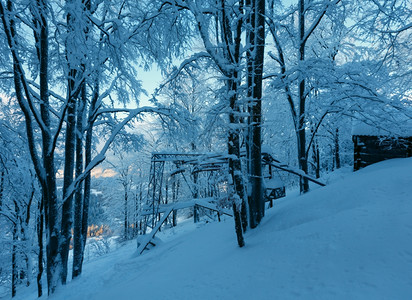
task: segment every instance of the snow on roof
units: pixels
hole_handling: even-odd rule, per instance
[[[352,135],[363,136],[393,136],[408,137],[412,137],[412,118],[407,120],[401,121],[397,123],[391,123],[390,127],[385,124],[373,125],[364,123],[359,121],[353,125],[352,130]]]

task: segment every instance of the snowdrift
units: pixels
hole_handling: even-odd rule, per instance
[[[136,244],[132,243],[110,254],[85,265],[82,277],[61,288],[50,300],[76,299],[290,299],[412,299],[412,158],[387,161],[366,168],[355,173],[333,176],[329,185],[302,196],[289,196],[276,202],[274,208],[268,210],[263,222],[257,229],[249,231],[245,236],[246,244],[244,248],[237,248],[233,220],[229,218],[220,223],[194,225],[173,229],[160,245],[140,256],[136,255]],[[35,299],[35,293],[30,296],[21,291],[20,299]]]

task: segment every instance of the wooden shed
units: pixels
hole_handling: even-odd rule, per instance
[[[400,135],[395,135],[389,134],[389,131],[382,130],[363,123],[354,126],[352,132],[352,139],[354,143],[354,169],[355,171],[372,164],[385,160],[395,158],[403,158],[412,156],[412,128],[408,126],[402,128]]]

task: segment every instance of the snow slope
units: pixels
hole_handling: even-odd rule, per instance
[[[132,243],[106,256],[85,265],[82,277],[62,288],[51,299],[55,300],[72,299],[241,299],[412,299],[412,158],[382,162],[336,180],[325,187],[317,189],[303,196],[291,196],[277,201],[273,209],[268,210],[263,222],[258,228],[246,233],[246,247],[237,248],[233,223],[231,219],[218,223],[198,225],[196,229],[174,236],[169,236],[163,243],[138,258],[135,254],[136,244]],[[25,295],[23,299],[36,299]]]

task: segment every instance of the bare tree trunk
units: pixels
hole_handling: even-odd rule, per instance
[[[76,259],[76,273],[77,274],[73,273],[73,278],[79,276],[82,272],[82,266],[84,258],[84,251],[86,244],[88,227],[89,205],[90,201],[91,183],[91,175],[92,174],[88,173],[84,181],[83,208],[81,214],[81,236],[80,234],[81,242],[81,246],[78,252],[78,256]],[[95,114],[94,116],[95,112],[99,95],[99,89],[98,76],[96,77],[94,86],[93,93],[89,110],[87,125],[85,145],[85,166],[89,165],[92,160],[92,145],[93,129]]]
[[[197,172],[193,174],[193,179],[194,187],[193,194],[193,198],[196,199],[199,197],[198,178],[198,174]],[[199,213],[199,209],[197,205],[194,205],[193,210],[194,223],[195,223],[199,222],[200,218]],[[193,143],[192,145],[192,151],[196,150],[195,149],[195,147]]]
[[[77,58],[73,58],[71,54],[72,49],[68,48],[73,46],[69,43],[76,33],[73,23],[74,22],[73,17],[69,10],[66,17],[67,33],[68,37],[66,41],[66,59],[68,67],[67,98],[66,130],[65,139],[65,152],[64,169],[63,192],[63,199],[65,199],[62,208],[62,220],[60,253],[62,257],[62,277],[61,275],[62,284],[65,284],[67,279],[68,265],[68,256],[70,248],[70,243],[72,236],[71,232],[73,224],[73,192],[68,190],[73,181],[75,165],[76,137],[76,119],[78,95],[76,91],[81,87],[78,86],[77,80],[79,76],[79,66],[76,62]],[[72,1],[67,0],[68,4],[73,5]]]
[[[46,247],[47,263],[47,271],[48,293],[52,294],[55,290],[61,277],[61,257],[59,253],[59,244],[60,228],[58,222],[58,218],[57,187],[55,173],[54,154],[52,149],[53,139],[50,131],[42,130],[43,165],[46,176],[43,188],[45,215],[46,233],[48,242]],[[40,66],[40,73],[39,77],[40,85],[40,100],[41,98],[40,108],[41,118],[46,128],[50,129],[51,124],[50,115],[49,93],[48,82],[48,26],[46,14],[48,9],[45,0],[37,0],[38,16],[37,23],[40,33],[36,36],[40,42],[37,43]],[[38,174],[40,178],[44,174]],[[34,148],[34,144],[29,146]]]
[[[4,180],[5,172],[3,169],[0,174],[0,211],[2,208],[3,197],[4,187]]]
[[[320,178],[320,158],[319,147],[317,141],[318,140],[314,140],[312,144],[312,154],[314,166],[315,170],[316,178]]]
[[[336,169],[342,168],[341,167],[340,155],[339,138],[339,130],[337,127],[336,129],[334,142],[335,146],[334,152],[335,156]]]
[[[20,270],[19,261],[18,256],[19,248],[17,244],[19,243],[19,231],[20,233],[19,227],[21,220],[20,209],[18,204],[16,200],[14,200],[14,212],[16,217],[16,221],[14,223],[13,221],[12,242],[13,240],[12,249],[12,297],[15,297],[17,292],[17,287],[20,282],[19,278]]]
[[[240,110],[238,96],[239,98],[240,74],[239,66],[240,58],[241,35],[243,23],[243,19],[241,16],[237,21],[235,32],[232,32],[224,1],[221,1],[222,11],[221,19],[222,37],[226,44],[225,53],[225,59],[232,65],[233,69],[227,76],[226,84],[230,110],[229,117],[229,121],[230,127],[228,135],[229,171],[232,179],[233,189],[232,199],[236,234],[239,247],[243,247],[245,244],[243,236],[243,228],[246,228],[247,220],[244,212],[242,220],[242,209],[246,204],[246,198],[244,179],[241,166],[240,145],[240,117],[239,119]],[[239,14],[243,15],[243,2],[239,0]]]
[[[244,243],[241,213],[242,202],[244,202],[245,196],[243,177],[240,158],[240,146],[239,129],[230,129],[228,137],[228,153],[230,157],[229,160],[229,171],[232,178],[234,189],[234,194],[232,197],[234,218],[235,222],[235,229],[239,246],[242,247],[246,244]],[[230,96],[230,105],[231,111],[229,115],[229,124],[239,124],[238,118],[239,108],[237,102],[237,87],[236,80],[228,80],[228,93]],[[237,74],[233,77],[237,79]]]
[[[38,268],[37,281],[38,297],[40,298],[43,294],[42,280],[43,268],[43,239],[44,217],[44,202],[43,195],[39,203],[38,211],[39,213],[37,221],[37,226],[38,248],[39,246],[38,253]]]
[[[255,21],[256,15],[252,5],[252,0],[246,0],[245,3],[246,9],[249,13],[246,19],[247,28],[246,33],[246,41],[249,48],[246,52],[246,62],[247,66],[246,70],[247,84],[247,110],[248,114],[247,123],[247,127],[245,139],[247,171],[248,177],[249,182],[252,182],[252,177],[251,173],[252,165],[252,158],[251,160],[252,152],[251,150],[253,141],[252,118],[252,108],[254,103],[253,98],[254,67],[253,54],[253,47],[255,39]],[[248,207],[244,210],[249,210],[249,215],[245,218],[249,217],[250,221],[249,223],[252,229],[257,226],[254,216],[256,208],[254,203],[255,197],[253,197],[253,186],[252,191],[248,191]],[[245,225],[244,232],[248,228]]]
[[[75,161],[74,159],[75,155],[76,137],[75,133],[76,127],[76,99],[74,98],[72,93],[74,85],[74,81],[69,78],[69,95],[66,125],[65,152],[64,173],[63,196],[64,202],[62,208],[62,222],[60,251],[62,258],[62,274],[61,276],[62,284],[66,283],[68,268],[68,256],[70,247],[70,243],[72,236],[71,231],[73,223],[73,197],[71,191],[68,190],[69,186],[73,183],[74,167]],[[74,72],[70,72],[69,77],[74,76]]]
[[[249,132],[248,136],[249,140],[249,157],[250,165],[249,180],[252,190],[249,197],[250,227],[255,228],[260,222],[264,215],[263,179],[262,174],[261,149],[261,142],[262,104],[261,106],[262,94],[263,64],[264,58],[265,26],[264,22],[265,10],[265,0],[249,0],[251,14],[248,19],[251,30],[248,35],[249,39],[248,43],[250,48],[248,57],[248,91],[251,97],[249,112],[250,112],[250,117]]]
[[[298,156],[299,166],[302,171],[306,174],[308,173],[308,168],[306,150],[306,131],[305,106],[306,102],[305,87],[306,86],[303,71],[300,75],[301,78],[299,84],[299,104],[298,131]],[[306,43],[305,36],[305,0],[299,0],[299,33],[300,37],[299,58],[300,62],[303,62],[305,59],[305,47]],[[309,186],[307,178],[300,177],[300,189],[301,193],[305,193],[309,191]]]
[[[7,11],[0,1],[0,14],[7,39],[8,46],[11,52],[13,60],[13,69],[16,98],[24,115],[26,128],[26,132],[30,154],[33,164],[35,170],[41,185],[44,199],[44,208],[47,239],[48,241],[46,250],[47,260],[47,274],[48,290],[49,294],[54,292],[59,281],[61,266],[61,259],[58,251],[60,230],[58,222],[57,190],[56,185],[54,158],[53,139],[51,132],[50,110],[48,90],[48,33],[47,12],[48,8],[44,0],[36,0],[33,6],[34,37],[36,41],[36,49],[39,61],[40,116],[37,115],[32,108],[33,104],[30,90],[25,79],[23,68],[18,56],[16,46],[17,44],[14,20],[13,5],[12,0],[7,0]],[[34,133],[33,114],[40,128],[42,139],[42,159],[39,158],[35,142]]]
[[[32,277],[32,261],[30,253],[31,243],[27,236],[27,230],[29,226],[31,214],[31,206],[33,202],[34,196],[35,194],[34,177],[32,177],[32,184],[31,188],[32,188],[27,204],[25,208],[25,214],[24,219],[25,220],[21,219],[21,239],[26,250],[22,250],[22,254],[24,255],[25,269],[21,270],[20,276],[21,280],[26,279],[26,287],[30,286]]]
[[[12,280],[11,284],[12,288],[12,297],[16,296],[17,289],[18,275],[17,256],[17,239],[18,241],[17,234],[18,230],[17,229],[17,223],[14,223],[13,226],[12,239],[13,237],[12,256]]]
[[[83,204],[83,195],[82,182],[79,186],[75,193],[74,210],[73,242],[73,256],[72,279],[80,275],[79,270],[82,263],[82,226]],[[81,90],[81,96],[80,100],[78,107],[77,115],[76,146],[76,162],[75,173],[77,178],[82,174],[83,170],[83,118],[85,110],[86,102],[86,86],[83,82]]]
[[[75,193],[74,224],[73,262],[72,271],[72,278],[75,278],[81,274],[82,268],[85,245],[87,237],[89,203],[91,183],[90,172],[86,177],[85,181],[81,183]],[[76,147],[76,179],[80,176],[84,170],[83,149],[86,151],[86,165],[90,163],[91,159],[92,130],[93,124],[92,117],[94,113],[95,105],[98,96],[93,96],[89,109],[89,114],[88,125],[85,144],[83,146],[84,130],[84,120],[87,109],[86,79],[83,78],[80,91],[80,99],[77,112],[77,124]],[[92,1],[83,0],[82,3],[86,12],[90,12]],[[89,24],[87,24],[84,29],[85,33],[85,39],[88,40]],[[86,71],[83,63],[81,67],[82,72]],[[98,88],[96,88],[95,93],[98,92]],[[96,81],[100,80],[96,77]]]
[[[123,183],[124,191],[124,239],[127,240],[129,239],[129,229],[128,210],[128,189],[127,176],[127,172],[126,175],[124,179],[126,181]]]

